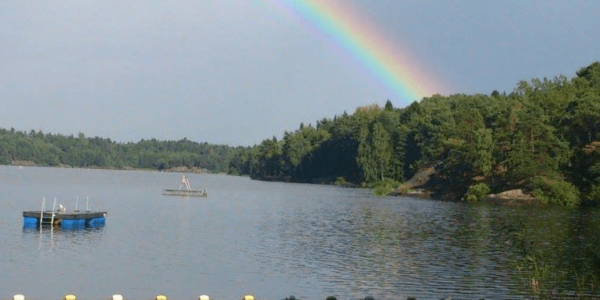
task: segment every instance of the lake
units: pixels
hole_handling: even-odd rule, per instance
[[[1,166],[0,171],[0,271],[0,299],[8,299],[18,292],[33,300],[60,299],[71,292],[80,299],[107,299],[118,292],[129,299],[152,299],[159,293],[174,299],[195,299],[203,293],[214,299],[239,299],[246,294],[252,294],[258,299],[282,299],[291,294],[301,299],[323,299],[331,295],[344,299],[359,299],[370,296],[380,299],[405,299],[411,295],[419,299],[451,297],[455,299],[502,299],[523,297],[527,291],[513,262],[513,256],[506,246],[498,241],[494,225],[499,216],[523,215],[534,209],[542,211],[552,219],[572,217],[573,212],[558,209],[505,207],[447,202],[401,197],[377,197],[369,190],[316,185],[253,181],[248,178],[222,175],[187,174],[194,189],[208,189],[208,198],[185,198],[161,195],[162,189],[178,189],[181,174],[164,172],[73,169]],[[69,210],[74,209],[78,198],[80,208],[89,203],[91,210],[107,211],[106,226],[99,228],[72,230],[23,228],[22,210],[40,210],[43,196],[51,204],[54,198]],[[594,223],[600,215],[596,209],[588,213]]]

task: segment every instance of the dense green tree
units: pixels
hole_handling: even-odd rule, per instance
[[[525,99],[523,106],[517,113],[516,128],[512,137],[512,141],[511,150],[508,155],[507,159],[510,166],[509,171],[509,175],[514,183],[538,175],[553,175],[559,173],[559,167],[563,164],[567,163],[571,155],[569,147],[565,140],[555,134],[556,130],[552,125],[548,115],[544,112],[543,107]]]
[[[282,157],[282,144],[278,141],[276,137],[271,138],[263,141],[258,147],[258,156],[257,156],[259,163],[258,169],[260,173],[262,178],[276,178],[282,175],[282,168],[284,164]]]
[[[475,131],[474,140],[475,138],[474,168],[479,169],[484,176],[490,176],[492,171],[493,165],[493,159],[494,145],[492,135],[492,130],[485,128],[480,128]]]
[[[390,166],[390,161],[392,157],[392,151],[390,137],[387,131],[383,127],[380,123],[376,122],[373,125],[373,127],[370,141],[374,160],[378,165],[379,172],[381,180],[384,180],[384,176],[388,173],[387,169],[388,170]]]

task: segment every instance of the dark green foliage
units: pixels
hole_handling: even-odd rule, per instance
[[[588,206],[596,206],[600,205],[600,185],[592,185],[591,190],[588,194],[584,201]]]
[[[580,88],[579,95],[583,95],[587,94],[589,95],[596,96],[600,95],[600,62],[595,62],[590,65],[586,67],[580,69],[577,73],[578,79],[581,79],[576,83],[589,87],[589,89],[585,88]]]
[[[329,183],[337,180],[341,177],[352,183],[360,182],[362,178],[362,173],[356,162],[357,148],[356,141],[348,137],[344,137],[336,139],[331,139],[323,143],[310,154],[312,155],[306,155],[302,160],[302,169],[294,173],[294,181],[302,182]]]
[[[533,195],[541,202],[547,204],[556,204],[566,206],[576,206],[580,204],[579,190],[575,186],[568,182],[558,179],[553,179],[542,176],[532,178],[531,187],[532,185]]]
[[[227,172],[231,160],[237,152],[243,152],[241,148],[236,149],[226,146],[192,142],[186,139],[175,141],[142,140],[137,143],[120,144],[107,139],[96,137],[87,139],[82,132],[77,137],[60,135],[46,134],[32,131],[28,133],[11,130],[0,129],[0,164],[25,163],[30,163],[43,166],[55,166],[66,165],[74,167],[115,168],[134,168],[164,170],[174,167],[182,167],[206,169],[212,172]]]
[[[469,187],[469,188],[462,200],[464,201],[471,202],[476,202],[481,201],[487,197],[490,192],[490,190],[489,186],[485,183],[479,183]]]

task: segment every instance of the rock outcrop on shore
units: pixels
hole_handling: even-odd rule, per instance
[[[434,198],[442,200],[459,200],[468,189],[466,182],[457,182],[450,184],[436,177],[437,173],[437,169],[442,163],[438,161],[423,168],[418,172],[408,181],[398,188],[393,191],[391,195],[398,196],[406,196],[424,198]],[[541,202],[533,196],[527,193],[522,189],[514,189],[495,194],[491,194],[486,197],[484,201],[489,203],[506,204],[538,204]]]
[[[432,175],[436,173],[436,168],[440,163],[439,161],[424,168],[418,172],[409,180],[393,191],[391,195],[405,195],[414,197],[418,197],[427,198],[431,197],[431,192],[425,189],[418,188],[426,185]]]
[[[513,189],[515,190],[510,190],[497,194],[491,194],[487,196],[485,200],[486,202],[508,204],[537,204],[540,202],[536,198],[531,195],[527,194],[521,189]]]

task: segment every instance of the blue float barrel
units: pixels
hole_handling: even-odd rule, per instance
[[[85,228],[85,219],[62,219],[61,222],[61,228],[64,229],[81,229]]]
[[[27,228],[35,228],[39,226],[39,222],[37,218],[31,217],[24,217],[24,227]]]
[[[103,227],[105,224],[105,218],[99,217],[101,218],[93,218],[89,220],[87,225],[91,227]]]

